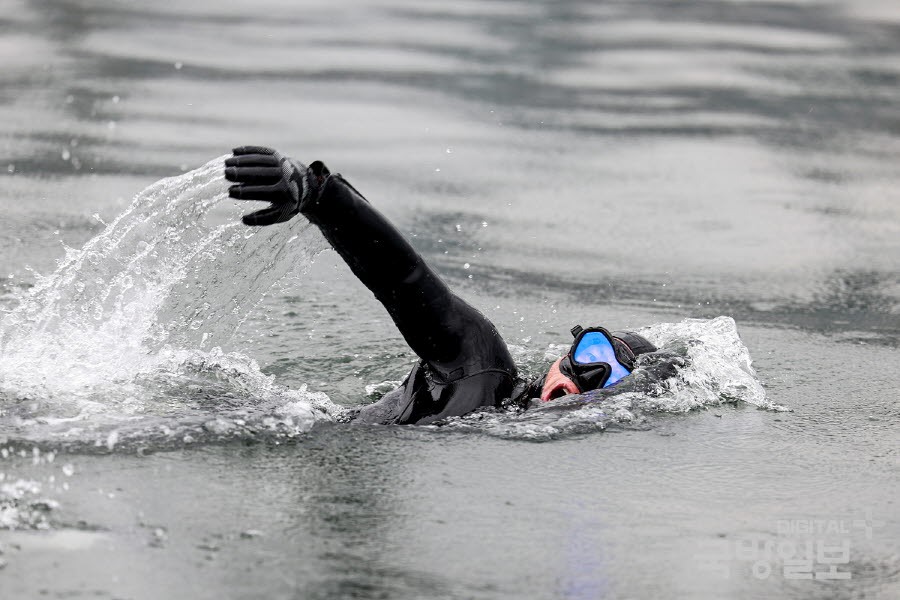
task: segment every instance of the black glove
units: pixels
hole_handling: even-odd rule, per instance
[[[242,220],[245,225],[261,226],[284,222],[296,215],[311,196],[317,192],[328,173],[327,169],[319,160],[309,167],[270,148],[255,146],[242,146],[233,150],[234,157],[226,159],[225,178],[237,183],[229,188],[229,196],[236,199],[271,202],[269,207],[244,215]]]

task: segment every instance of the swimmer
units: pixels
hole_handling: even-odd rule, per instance
[[[269,206],[243,216],[243,223],[249,226],[266,226],[284,222],[300,214],[316,225],[353,272],[380,301],[419,360],[400,387],[386,394],[381,400],[358,410],[353,420],[369,423],[426,424],[450,417],[461,416],[484,407],[497,407],[506,401],[520,402],[537,396],[544,401],[614,385],[629,375],[639,354],[657,351],[649,341],[633,332],[609,331],[601,327],[572,327],[574,339],[567,354],[554,362],[544,376],[530,382],[521,380],[505,343],[490,320],[452,292],[412,247],[400,232],[339,174],[332,174],[320,160],[307,166],[272,149],[253,145],[233,149],[233,156],[226,160],[225,177],[233,183],[228,194],[234,199],[269,202]]]

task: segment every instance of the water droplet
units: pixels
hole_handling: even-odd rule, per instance
[[[15,171],[15,165],[13,164],[9,164],[7,167],[7,172],[10,173],[14,173]]]
[[[461,232],[462,228],[460,224],[456,224],[455,226],[455,230],[458,232]]]
[[[112,102],[115,104],[119,103],[120,99],[121,98],[117,95],[116,95],[112,97]]]
[[[448,154],[451,154],[452,152],[451,148],[448,148],[444,151]]]
[[[439,168],[437,168],[436,167],[435,172],[439,172],[442,170]]]
[[[469,269],[471,265],[469,264],[471,263],[465,263],[463,266],[464,269]]]
[[[484,229],[485,228],[488,226],[488,222],[484,221],[482,221],[481,225]]]
[[[183,65],[183,63],[181,62],[176,62],[174,63],[174,67],[177,71],[178,70],[182,69]]]
[[[61,157],[64,161],[68,161],[71,157],[71,155],[70,151],[66,148],[67,149],[63,149],[61,153]]]
[[[68,477],[70,477],[74,474],[75,470],[73,465],[70,463],[66,463],[66,464],[62,466],[61,470],[64,475]]]

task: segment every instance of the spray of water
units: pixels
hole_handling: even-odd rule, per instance
[[[253,229],[243,226],[237,218],[242,207],[228,200],[222,173],[222,157],[182,176],[161,180],[140,193],[125,212],[79,250],[69,249],[53,273],[42,278],[0,322],[0,408],[6,417],[0,421],[0,440],[62,441],[111,447],[128,440],[176,439],[180,441],[273,428],[283,432],[305,431],[315,422],[340,412],[324,395],[280,388],[248,356],[221,351],[274,283],[303,271],[327,244],[316,229],[301,218],[279,227]]]

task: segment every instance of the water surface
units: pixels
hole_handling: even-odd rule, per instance
[[[5,317],[0,406],[0,560],[2,597],[295,598],[896,597],[900,589],[897,434],[900,321],[900,137],[900,14],[890,0],[734,2],[345,2],[328,8],[271,0],[247,6],[199,1],[169,6],[114,2],[0,0],[0,195],[6,216],[0,231],[0,291]],[[370,401],[406,374],[413,358],[382,308],[304,222],[247,236],[234,220],[242,208],[225,199],[208,161],[248,142],[270,145],[341,172],[395,222],[450,284],[494,321],[527,372],[540,372],[576,323],[643,328],[694,354],[681,379],[653,397],[617,395],[589,405],[462,419],[441,428],[356,427],[333,422],[343,407]],[[805,556],[806,545],[845,548],[848,580],[796,579],[784,570]],[[22,294],[49,281],[62,293],[42,295],[34,313],[23,308]],[[108,244],[119,218],[134,234]],[[745,388],[728,388],[725,367]],[[811,574],[829,570],[816,554]],[[705,371],[700,357],[722,358]]]

